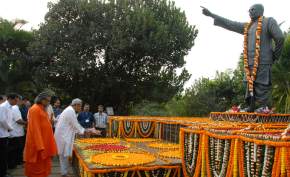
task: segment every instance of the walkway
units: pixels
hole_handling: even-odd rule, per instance
[[[52,172],[50,176],[48,177],[58,177],[62,176],[60,174],[60,168],[59,163],[57,158],[54,158],[52,166]],[[11,175],[11,176],[16,177],[25,177],[24,174],[24,170],[23,165],[19,166],[18,165],[17,169],[11,170],[9,171]],[[73,173],[71,168],[69,174],[69,175],[73,177],[75,175],[72,175]]]

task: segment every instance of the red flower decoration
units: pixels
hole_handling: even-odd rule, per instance
[[[109,144],[101,144],[99,145],[94,145],[88,146],[83,149],[88,150],[106,151],[122,151],[128,149],[128,147],[126,146],[121,145]]]

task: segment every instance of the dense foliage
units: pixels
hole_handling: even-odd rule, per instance
[[[33,36],[32,32],[23,31],[19,28],[27,22],[19,20],[12,22],[0,18],[0,84],[0,93],[5,93],[11,91],[15,91],[24,94],[28,96],[35,92],[35,84],[32,79],[32,75],[31,73],[35,65],[28,51],[28,46],[33,40]]]
[[[89,1],[77,0],[61,0],[56,4],[50,4],[44,23],[36,33],[36,40],[32,45],[33,54],[41,64],[39,68],[38,79],[45,83],[47,87],[58,88],[60,92],[66,93],[72,97],[80,97],[90,103],[116,106],[118,112],[126,112],[129,104],[139,102],[146,98],[153,101],[162,102],[169,100],[176,94],[182,92],[184,83],[191,77],[185,68],[178,76],[175,69],[184,67],[184,57],[194,44],[194,40],[197,34],[195,27],[188,24],[185,14],[171,2],[164,0],[124,0],[112,1],[93,0]]]

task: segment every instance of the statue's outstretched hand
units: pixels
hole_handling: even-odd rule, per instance
[[[210,16],[211,18],[212,14],[207,8],[206,8],[202,6],[200,6],[202,9],[202,13],[207,16]]]

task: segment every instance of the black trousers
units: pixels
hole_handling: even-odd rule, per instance
[[[255,83],[254,86],[254,94],[256,106],[257,108],[262,107],[267,107],[265,106],[272,107],[272,96],[271,98],[272,85],[270,84],[266,85],[258,83]],[[250,98],[250,94],[247,88],[245,98],[246,98],[246,102],[249,106],[250,102],[249,100]]]
[[[7,171],[7,167],[8,153],[7,154],[8,150],[8,138],[0,138],[0,177],[4,177],[6,175]]]
[[[24,140],[24,136],[20,137],[9,138],[8,143],[8,168],[11,169],[15,168],[20,164],[23,162],[23,156]]]

